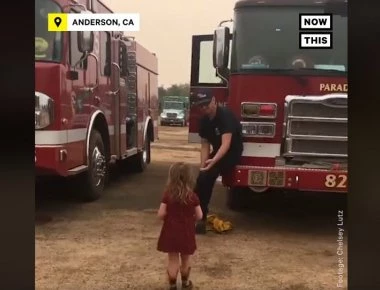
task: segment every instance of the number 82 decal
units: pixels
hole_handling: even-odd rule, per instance
[[[347,175],[341,174],[342,175],[328,174],[325,179],[325,186],[329,188],[346,188],[347,186]]]

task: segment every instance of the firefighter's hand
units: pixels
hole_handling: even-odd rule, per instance
[[[215,163],[215,160],[213,159],[209,159],[205,161],[205,163],[204,167],[200,168],[201,171],[205,171],[210,169]]]

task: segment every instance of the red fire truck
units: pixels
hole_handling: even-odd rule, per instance
[[[347,16],[346,9],[347,1],[283,0],[240,0],[235,3],[232,34],[228,25],[221,23],[212,35],[202,35],[192,36],[191,96],[203,89],[212,89],[217,101],[222,105],[228,106],[234,112],[241,122],[244,139],[244,149],[240,164],[229,174],[223,177],[223,183],[228,189],[228,204],[230,208],[238,208],[252,192],[261,193],[275,188],[307,191],[336,192],[347,193]],[[299,30],[300,14],[332,13],[332,49],[300,49]],[[199,111],[193,106],[190,113],[189,142],[199,142],[198,129]]]
[[[100,0],[36,0],[35,7],[35,163],[37,178],[49,176],[69,177],[78,175],[81,194],[86,201],[97,200],[101,195],[106,183],[110,164],[129,160],[135,169],[143,171],[150,162],[150,145],[157,137],[158,103],[158,90],[157,57],[132,39],[124,36],[119,32],[48,32],[47,19],[48,13],[113,13]]]

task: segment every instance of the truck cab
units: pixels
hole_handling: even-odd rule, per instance
[[[187,125],[188,115],[188,102],[182,98],[178,97],[172,97],[164,97],[162,104],[162,111],[160,115],[160,121],[162,126],[169,125],[179,125],[183,127]]]
[[[240,162],[233,171],[223,177],[223,183],[228,189],[228,202],[231,208],[240,203],[243,192],[262,193],[275,188],[305,191],[332,192],[347,193],[347,159],[348,155],[347,116],[347,1],[343,0],[302,0],[269,0],[265,1],[251,0],[240,0],[235,3],[232,29],[222,22],[212,35],[194,35],[192,44],[191,81],[191,96],[206,88],[212,90],[214,96],[219,104],[227,107],[236,115],[242,126],[244,149]],[[331,14],[333,26],[331,32],[333,46],[327,49],[314,48],[302,49],[300,43],[300,14]],[[198,122],[201,114],[195,106],[190,111],[189,142],[200,142],[198,131]]]
[[[135,171],[143,172],[150,162],[150,144],[157,139],[158,128],[158,61],[156,55],[137,42],[134,38],[126,36],[118,31],[62,31],[54,32],[48,31],[47,21],[49,13],[114,13],[100,0],[35,0],[35,158],[36,180],[43,180],[58,176],[71,181],[71,177],[78,177],[80,181],[74,188],[84,201],[93,201],[99,198],[105,191],[111,165],[119,165],[133,161],[129,164]]]

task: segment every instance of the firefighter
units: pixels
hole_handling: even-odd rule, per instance
[[[239,162],[243,149],[242,132],[240,123],[229,108],[218,105],[211,91],[204,91],[196,94],[195,105],[198,106],[202,115],[199,125],[199,135],[201,138],[201,158],[200,171],[197,179],[196,186],[194,191],[199,195],[200,203],[203,213],[203,219],[196,224],[196,232],[199,234],[205,234],[209,202],[211,198],[214,185],[216,180],[219,176],[230,172]],[[210,149],[210,144],[212,147],[212,152]]]

